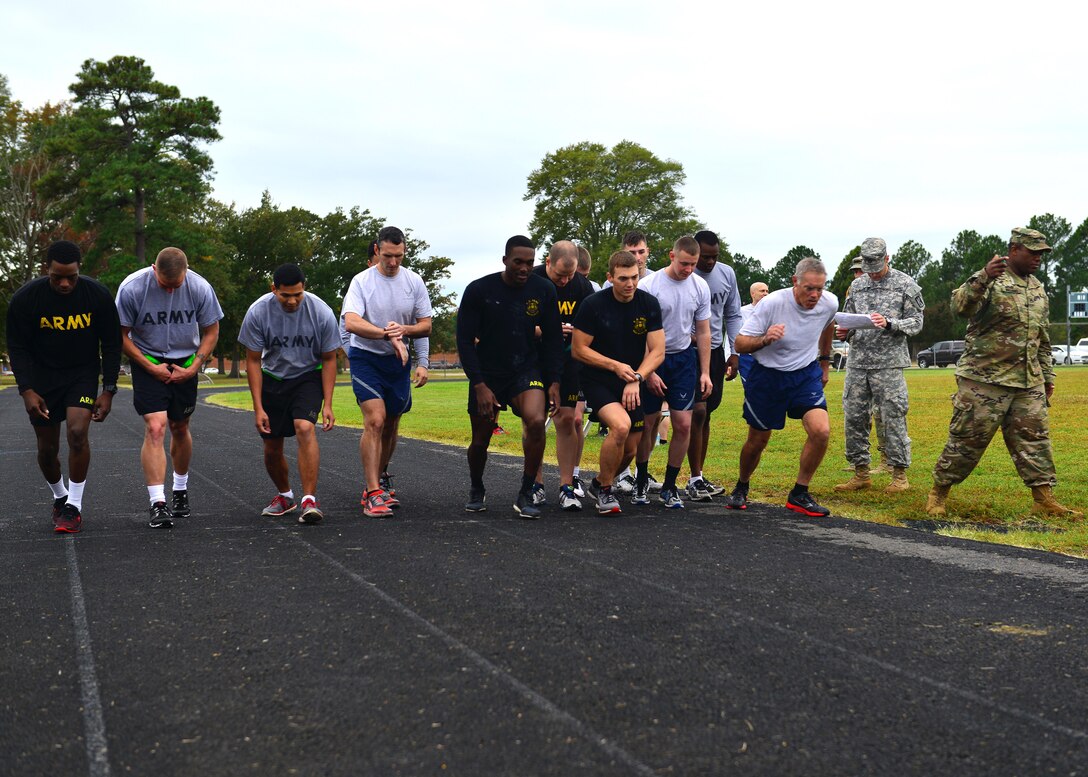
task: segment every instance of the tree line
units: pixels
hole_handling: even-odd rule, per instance
[[[177,87],[157,81],[150,67],[140,58],[117,56],[107,62],[85,61],[70,88],[70,101],[29,109],[11,95],[6,77],[0,74],[0,331],[3,338],[8,300],[21,285],[40,274],[45,250],[55,239],[71,239],[85,251],[82,271],[115,289],[129,273],[148,265],[161,248],[172,245],[185,250],[191,267],[213,284],[225,312],[217,355],[239,361],[238,329],[249,305],[267,290],[273,269],[284,262],[297,262],[306,273],[308,289],[338,309],[351,278],[366,267],[369,247],[385,220],[360,207],[337,208],[324,216],[299,207],[280,207],[266,190],[257,206],[243,208],[211,198],[213,162],[207,148],[219,139],[219,110],[208,97],[184,98]],[[430,289],[435,312],[432,351],[453,349],[455,301],[441,286],[451,275],[452,259],[427,254],[429,245],[408,228],[405,265],[420,273]]]

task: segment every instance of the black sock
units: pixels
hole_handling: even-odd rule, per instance
[[[802,495],[808,492],[808,488],[807,485],[802,485],[796,482],[793,488],[790,493],[790,497],[794,497]]]
[[[523,474],[521,485],[521,493],[531,493],[535,484],[535,475]]]
[[[473,476],[470,476],[471,486],[472,489],[484,490],[484,484],[482,476],[477,477]]]
[[[645,487],[648,483],[648,461],[644,462],[636,462],[636,486],[641,487]]]
[[[662,490],[668,489],[675,490],[675,481],[681,467],[674,467],[668,464],[665,469],[665,474],[662,486]]]
[[[738,480],[734,490],[740,491],[746,495],[749,491],[749,481],[744,481]]]

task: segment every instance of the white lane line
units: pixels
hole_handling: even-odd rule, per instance
[[[1080,563],[1067,561],[1068,567],[1033,559],[1009,556],[965,548],[936,545],[915,540],[862,533],[840,528],[798,523],[782,523],[779,528],[819,541],[841,546],[865,549],[907,558],[914,558],[935,563],[957,567],[971,571],[1015,575],[1069,587],[1078,592],[1088,591],[1088,570]]]
[[[85,745],[88,761],[88,772],[91,777],[109,777],[110,771],[105,725],[86,612],[84,596],[73,537],[69,536],[66,542],[66,553],[72,602],[73,622],[77,643],[77,656],[80,678],[85,736]]]
[[[655,771],[619,745],[599,733],[471,648],[413,610],[359,574],[297,535],[289,534],[290,538],[306,547],[309,551],[367,590],[399,613],[467,658],[486,674],[506,684],[528,701],[553,719],[571,729],[584,739],[595,744],[612,758],[640,775],[656,775]]]
[[[800,641],[840,654],[848,659],[876,667],[909,680],[935,688],[954,696],[1075,739],[1088,740],[1088,732],[1053,722],[1038,714],[1000,703],[976,693],[927,676],[868,655],[796,630],[790,627],[736,610],[681,591],[658,581],[648,579],[540,541],[536,541],[488,523],[488,530],[505,535],[521,542],[537,546],[561,556],[575,560],[645,586],[676,597],[700,609],[713,611],[737,620],[746,621]]]

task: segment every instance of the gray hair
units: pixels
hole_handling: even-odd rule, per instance
[[[827,276],[827,272],[825,266],[819,259],[810,256],[802,258],[796,266],[794,276],[800,278],[804,275],[810,273],[815,273]]]

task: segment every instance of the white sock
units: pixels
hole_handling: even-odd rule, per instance
[[[87,481],[79,482],[69,481],[69,490],[67,502],[77,507],[77,509],[81,509],[82,497],[86,482]]]
[[[173,472],[173,491],[182,491],[187,490],[188,473],[180,474]]]
[[[56,483],[50,483],[48,485],[55,499],[63,498],[68,496],[68,489],[65,487],[63,475]]]
[[[632,471],[629,465],[623,472],[618,475],[616,479],[619,479],[625,477],[632,476]]]
[[[279,492],[280,496],[289,499],[293,499],[294,495],[293,493],[293,489],[289,489],[284,492]]]
[[[702,480],[702,476],[701,472],[697,474],[692,474],[688,481],[692,482],[697,482]]]
[[[581,467],[577,466],[573,468],[573,477],[580,477],[580,468]]]
[[[314,495],[310,494],[307,494],[303,496],[302,501],[304,504],[307,500],[312,500],[316,505],[316,499]]]
[[[147,488],[150,502],[152,506],[159,502],[165,502],[165,488],[164,484],[148,485]]]

